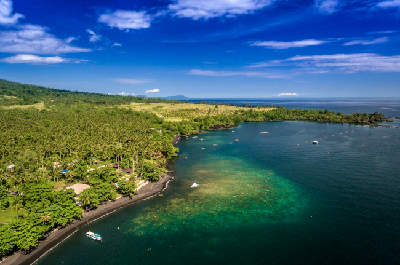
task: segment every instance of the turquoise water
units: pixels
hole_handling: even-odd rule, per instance
[[[313,122],[269,122],[243,124],[238,128],[204,133],[195,138],[182,139],[178,144],[180,150],[179,157],[170,165],[176,173],[176,180],[171,182],[163,197],[157,196],[135,205],[130,206],[97,221],[84,228],[81,232],[92,231],[101,235],[105,239],[102,243],[89,240],[81,233],[74,234],[40,260],[37,264],[245,264],[396,264],[400,258],[400,151],[400,129],[317,123]],[[189,188],[194,182],[200,185],[196,188]],[[312,145],[312,140],[319,140],[319,145]],[[265,135],[261,131],[270,132]]]

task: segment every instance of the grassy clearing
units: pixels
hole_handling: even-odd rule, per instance
[[[7,106],[3,106],[4,109],[27,109],[33,107],[31,108],[35,108],[39,110],[46,109],[46,107],[44,105],[44,101],[38,103],[37,104],[29,105],[17,105]]]
[[[15,99],[18,97],[12,96],[3,95],[4,98],[11,99]]]
[[[7,208],[6,210],[0,211],[0,224],[8,223],[15,220],[17,217],[17,212],[12,208]],[[18,211],[18,215],[20,216],[24,213],[23,209],[22,209]]]
[[[178,122],[184,120],[191,120],[197,117],[202,116],[214,116],[219,114],[228,115],[232,113],[237,110],[248,110],[248,108],[238,107],[235,106],[217,105],[195,104],[191,103],[181,103],[177,104],[173,103],[132,103],[129,105],[124,105],[120,107],[126,108],[130,108],[136,111],[145,111],[153,113],[160,117],[164,117],[166,121],[173,121]],[[269,109],[253,109],[256,111],[268,111],[272,110],[271,108]]]
[[[54,190],[57,190],[62,189],[68,185],[65,180],[61,180],[57,182],[50,181],[50,183],[54,185]]]

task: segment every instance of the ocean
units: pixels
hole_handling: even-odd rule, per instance
[[[179,155],[170,166],[177,176],[162,196],[157,196],[140,203],[129,206],[92,223],[70,237],[39,260],[36,264],[220,264],[397,264],[400,259],[400,155],[400,129],[394,128],[311,122],[288,121],[283,122],[244,123],[235,129],[205,132],[196,138],[191,137],[181,139],[177,146],[180,150]],[[326,103],[289,101],[281,104],[269,101],[265,104],[283,105],[289,108],[308,108],[327,109],[349,113],[354,111],[371,113],[378,111],[392,117],[398,116],[400,101],[363,100],[346,104],[342,101]],[[88,230],[103,236],[103,243],[90,240],[84,235]],[[311,143],[315,140],[319,141],[318,146]],[[194,182],[198,187],[190,188]]]
[[[400,116],[400,99],[393,99],[383,98],[379,99],[369,98],[322,98],[310,99],[302,98],[280,99],[226,99],[220,98],[222,99],[190,99],[189,102],[193,103],[197,103],[200,101],[204,101],[208,103],[214,102],[215,103],[229,103],[242,104],[244,103],[254,105],[282,105],[286,108],[295,109],[328,109],[336,112],[340,111],[343,113],[349,114],[358,112],[361,113],[373,113],[376,111],[383,113],[388,117],[393,117]]]

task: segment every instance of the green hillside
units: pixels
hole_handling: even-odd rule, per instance
[[[71,104],[79,102],[90,103],[100,105],[105,105],[128,104],[132,102],[140,103],[145,102],[153,103],[160,102],[166,102],[166,99],[151,98],[128,96],[110,95],[99,93],[91,93],[74,91],[54,89],[33,85],[23,84],[16,82],[11,82],[0,78],[0,106],[27,105],[31,105],[36,104],[42,101],[44,102],[46,106],[53,105],[59,103]]]

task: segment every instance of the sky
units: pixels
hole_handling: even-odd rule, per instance
[[[400,0],[178,0],[72,0],[66,1],[28,0],[0,0],[0,79],[45,86],[51,88],[126,95],[146,95],[150,97],[161,97],[179,95],[195,98],[240,98],[387,97],[400,97]]]

